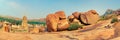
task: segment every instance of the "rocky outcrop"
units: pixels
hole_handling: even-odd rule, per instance
[[[46,18],[46,23],[48,31],[57,31],[57,25],[59,20],[59,16],[58,18],[55,14],[48,14]]]
[[[75,20],[73,19],[78,20],[79,20],[80,23],[85,24],[95,24],[99,19],[99,15],[95,10],[91,10],[87,12],[75,12],[70,16],[68,16],[69,21],[72,22]]]
[[[116,36],[120,36],[120,22],[115,22],[117,23],[113,24],[113,26],[115,29]]]
[[[92,24],[96,23],[99,19],[99,17],[98,13],[94,10],[90,10],[90,11],[84,13],[80,15],[81,22],[83,22],[85,24]]]
[[[80,13],[79,12],[75,12],[71,14],[77,19],[79,19]]]
[[[66,18],[66,16],[64,12],[65,11],[59,11],[54,14],[48,14],[46,18],[47,27],[48,31],[58,31],[56,30],[60,31],[58,30],[64,30],[68,28],[69,26],[68,22]]]
[[[72,15],[68,16],[69,22],[69,24],[66,18],[66,16],[64,12],[65,11],[60,11],[54,13],[56,14],[51,14],[47,15],[46,20],[48,31],[55,31],[60,30],[64,30],[68,28],[70,23],[75,23],[73,22],[77,23],[76,22],[81,25],[82,24],[94,24],[99,20],[99,16],[97,12],[95,10],[91,10],[87,12],[82,12],[84,13],[80,12],[81,13],[77,12],[72,13]]]

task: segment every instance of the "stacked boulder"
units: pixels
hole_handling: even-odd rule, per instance
[[[69,21],[72,22],[76,22],[73,20],[78,20],[80,24],[95,24],[99,19],[99,15],[98,14],[95,10],[91,10],[87,12],[82,12],[78,13],[80,12],[75,12],[70,16],[68,16]]]
[[[80,16],[79,18],[80,14],[79,12],[75,12],[73,13],[71,14],[73,15],[68,16],[68,18],[70,22],[68,23],[78,23],[80,25],[81,24],[79,20],[80,20]]]
[[[64,12],[65,11],[59,11],[54,14],[48,14],[46,18],[46,22],[48,31],[57,31],[66,30],[69,26],[69,24],[66,18],[66,16]]]

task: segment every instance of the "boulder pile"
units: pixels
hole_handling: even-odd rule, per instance
[[[75,19],[79,20],[79,23],[86,24],[95,24],[99,19],[99,15],[95,10],[91,10],[87,12],[75,12],[70,16],[68,16],[69,21],[72,22],[76,22],[73,20],[77,20]]]
[[[68,16],[68,21],[64,12],[65,11],[60,11],[56,12],[53,14],[48,14],[46,17],[46,22],[48,31],[60,31],[68,29],[68,28],[71,23],[75,23],[73,22],[80,24],[78,25],[85,24],[83,25],[90,24],[95,24],[99,19],[99,15],[95,10],[91,10],[87,12],[75,12],[71,14],[73,15]]]
[[[64,12],[65,11],[59,11],[54,14],[48,14],[46,18],[46,22],[48,31],[57,31],[66,30],[69,26],[69,24],[66,18],[66,16]]]

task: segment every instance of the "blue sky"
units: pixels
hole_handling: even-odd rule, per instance
[[[81,12],[85,12],[92,9],[96,10],[100,15],[104,14],[104,13],[107,9],[111,9],[115,10],[120,8],[120,0],[0,0],[0,15],[7,15],[17,17],[22,18],[22,16],[26,15],[27,17],[31,19],[32,18],[45,18],[47,14],[51,13],[55,13],[57,11],[62,11],[60,10],[65,11],[65,13],[67,16],[72,14],[72,13],[76,11]]]

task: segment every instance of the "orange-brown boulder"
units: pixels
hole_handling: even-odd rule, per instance
[[[96,23],[99,19],[99,17],[98,13],[94,10],[90,10],[90,11],[84,13],[80,15],[81,22],[85,24],[92,24]]]
[[[67,20],[65,19],[63,20],[59,20],[57,29],[60,31],[62,30],[66,30],[69,26],[69,24]]]
[[[63,11],[59,11],[54,14],[56,15],[60,18],[66,18],[65,12]]]
[[[72,15],[68,16],[69,21],[72,22],[73,22],[74,18],[74,17],[75,16]]]
[[[46,22],[48,31],[57,31],[57,25],[59,20],[59,16],[58,18],[55,14],[48,14],[46,18]]]
[[[69,26],[69,24],[66,18],[66,16],[64,12],[65,11],[59,11],[54,14],[51,14],[47,15],[46,20],[47,27],[48,31],[58,31],[56,30],[60,31],[58,30],[64,30],[68,28]]]
[[[80,13],[79,12],[75,12],[71,14],[76,18],[79,19]]]

